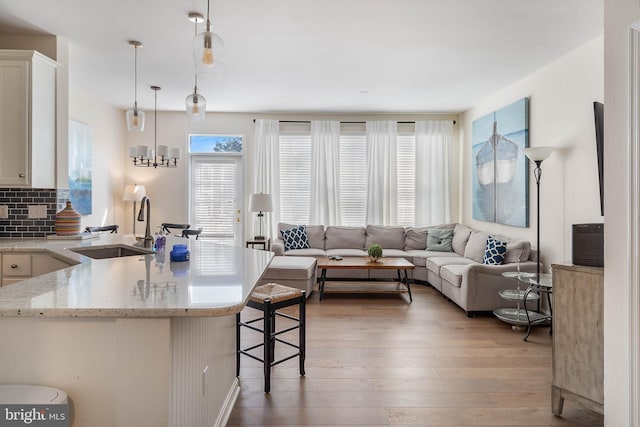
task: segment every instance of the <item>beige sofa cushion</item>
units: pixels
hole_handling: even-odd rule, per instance
[[[454,230],[454,234],[452,244],[453,251],[459,255],[464,256],[466,246],[470,236],[472,230],[464,225],[457,224]]]
[[[520,262],[524,262],[529,259],[531,247],[530,242],[526,241],[514,241],[507,243],[507,248],[506,252],[504,256],[503,264],[510,263],[515,263],[520,258]]]
[[[469,237],[469,239],[465,248],[464,255],[465,258],[469,258],[478,262],[482,264],[486,248],[486,243],[488,238],[488,234],[478,231],[472,231]]]
[[[402,250],[404,248],[405,240],[405,231],[404,227],[368,225],[366,229],[365,249],[366,248],[373,244],[379,244],[384,249],[398,249]]]
[[[427,259],[426,264],[426,268],[431,271],[438,275],[442,274],[441,273],[441,268],[446,265],[467,265],[475,262],[473,260],[461,257],[432,257]]]
[[[362,257],[367,256],[367,251],[360,249],[340,248],[338,249],[330,249],[325,251],[325,256],[343,256],[341,257],[353,256]]]
[[[440,252],[421,250],[407,250],[407,254],[413,257],[412,263],[416,266],[426,266],[427,260],[432,257],[448,257],[457,258],[462,257],[454,252]]]
[[[440,275],[443,281],[445,281],[456,287],[460,287],[462,282],[462,274],[467,265],[446,265],[441,267],[440,271]]]
[[[351,249],[356,249],[365,250],[365,243],[366,235],[364,227],[329,226],[327,226],[325,232],[325,249],[342,249],[346,248]]]
[[[407,227],[405,231],[405,235],[404,248],[402,248],[406,251],[411,250],[424,250],[426,247],[427,237],[427,233],[428,227]]]

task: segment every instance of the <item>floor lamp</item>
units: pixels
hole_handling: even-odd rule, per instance
[[[123,201],[133,201],[133,233],[134,239],[136,234],[135,228],[136,222],[136,202],[140,201],[146,196],[145,185],[140,185],[134,184],[132,185],[126,185],[123,197]]]
[[[540,280],[540,254],[541,250],[540,245],[540,181],[542,174],[541,163],[554,151],[555,147],[530,147],[523,150],[523,151],[527,158],[534,162],[536,166],[534,170],[534,176],[536,181],[537,191],[537,262],[536,279],[538,283]]]
[[[263,234],[263,222],[264,212],[271,212],[273,209],[272,199],[271,194],[258,193],[260,194],[250,194],[249,207],[250,212],[258,212],[257,216],[258,224],[258,229],[257,233],[254,228],[255,237],[253,238],[256,240],[266,240],[265,232]]]

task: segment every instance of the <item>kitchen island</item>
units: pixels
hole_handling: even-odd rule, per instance
[[[235,371],[235,313],[241,310],[272,258],[269,252],[216,244],[211,241],[170,238],[165,251],[152,254],[103,259],[90,259],[68,249],[81,246],[88,247],[131,245],[134,240],[107,234],[87,241],[19,240],[0,240],[0,250],[3,254],[45,251],[62,260],[76,265],[0,288],[0,383],[32,383],[63,389],[71,397],[73,426],[183,426],[224,425],[239,391]],[[169,262],[169,251],[175,243],[189,244],[191,256],[189,262]]]

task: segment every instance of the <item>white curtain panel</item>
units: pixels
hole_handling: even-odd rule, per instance
[[[397,121],[366,121],[367,172],[368,182],[366,219],[368,224],[379,225],[397,225]]]
[[[340,155],[339,151],[340,133],[340,121],[311,121],[311,177],[310,200],[310,224],[341,225],[340,188]]]
[[[275,234],[275,226],[280,220],[280,202],[279,165],[279,120],[272,120],[256,119],[255,124],[255,138],[254,138],[256,149],[254,168],[255,174],[253,193],[259,193],[272,194],[273,212],[265,213],[265,220],[267,231],[266,236],[274,238]]]
[[[451,222],[450,184],[449,173],[450,155],[453,132],[453,124],[451,120],[441,121],[416,121],[415,136],[416,140],[415,147],[415,161],[416,165],[415,178],[415,225],[433,225]]]

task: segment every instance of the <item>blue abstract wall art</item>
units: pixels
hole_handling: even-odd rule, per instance
[[[69,140],[68,144],[69,160],[69,186],[70,194],[69,198],[75,210],[82,215],[90,215],[92,212],[92,136],[90,127],[82,123],[71,120],[69,122]]]
[[[528,162],[522,150],[529,146],[528,98],[523,98],[507,106],[475,120],[472,125],[472,175],[473,219],[521,227],[529,227],[529,195]]]

